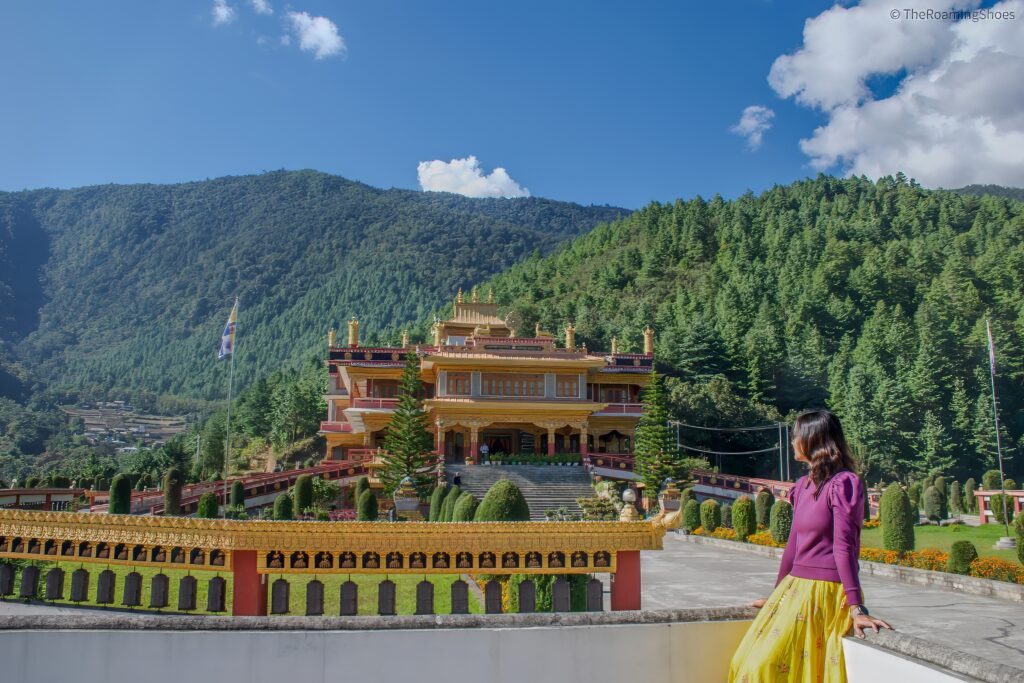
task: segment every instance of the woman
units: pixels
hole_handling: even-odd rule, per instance
[[[768,599],[750,603],[761,610],[734,655],[730,669],[730,683],[765,683],[779,681],[846,683],[842,640],[852,625],[858,637],[863,638],[865,628],[891,628],[886,622],[872,617],[866,608],[858,577],[861,526],[865,501],[863,485],[854,471],[854,463],[837,417],[825,409],[803,412],[795,421],[793,442],[796,460],[809,464],[809,473],[797,481],[789,497],[793,506],[792,526],[773,593]]]

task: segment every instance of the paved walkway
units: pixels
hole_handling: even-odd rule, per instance
[[[1003,664],[1024,668],[1024,604],[866,576],[862,581],[868,605],[874,615],[886,620],[899,631]],[[671,533],[665,536],[664,551],[642,552],[642,605],[647,609],[743,605],[753,599],[768,596],[774,585],[780,561],[742,551],[690,543]]]

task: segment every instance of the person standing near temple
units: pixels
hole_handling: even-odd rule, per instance
[[[793,522],[772,596],[750,604],[761,609],[731,660],[729,683],[770,683],[778,681],[812,681],[830,683],[847,682],[842,640],[852,627],[858,637],[863,638],[865,629],[891,628],[888,623],[870,616],[859,580],[860,532],[865,501],[864,485],[854,471],[855,464],[838,418],[826,409],[803,412],[795,421],[793,443],[796,460],[809,465],[809,473],[798,480],[791,491]]]

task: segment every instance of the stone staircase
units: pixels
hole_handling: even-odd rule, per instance
[[[582,511],[576,502],[577,498],[589,498],[595,495],[589,476],[582,467],[536,466],[521,465],[516,466],[448,465],[445,470],[450,485],[456,472],[461,474],[461,489],[470,492],[481,501],[492,484],[502,478],[511,480],[522,492],[528,503],[533,521],[543,521],[545,510],[556,510],[564,505],[571,515],[580,515]]]

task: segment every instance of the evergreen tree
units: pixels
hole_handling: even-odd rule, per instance
[[[916,474],[923,475],[935,471],[948,472],[953,470],[956,463],[954,449],[955,447],[941,421],[933,411],[927,410],[924,415],[922,428],[918,436],[920,457],[916,462]]]
[[[299,514],[306,514],[309,509],[313,506],[313,479],[311,475],[305,474],[299,476],[295,481],[293,493],[293,499],[295,511]]]
[[[123,474],[119,474],[111,481],[108,509],[109,514],[131,514],[131,481],[128,475]]]
[[[184,481],[181,471],[175,467],[167,471],[163,480],[164,504],[164,516],[177,516],[181,514],[181,500],[182,488]]]
[[[198,502],[197,513],[197,518],[212,519],[218,518],[219,513],[219,501],[216,493],[208,492],[201,495]]]
[[[425,497],[432,481],[431,473],[426,471],[430,461],[429,454],[432,450],[433,440],[427,426],[421,398],[420,363],[415,353],[409,352],[406,357],[404,370],[399,383],[398,402],[387,429],[384,441],[384,467],[381,472],[380,478],[386,492],[393,492],[405,477],[410,477],[421,497]]]
[[[244,486],[241,480],[236,479],[231,485],[230,494],[230,505],[233,507],[244,506],[245,497]]]
[[[377,521],[379,516],[377,499],[372,490],[364,490],[359,497],[357,509],[357,521]]]
[[[652,370],[649,381],[642,391],[643,415],[639,420],[635,432],[635,467],[644,484],[644,494],[651,502],[656,499],[662,485],[666,479],[672,477],[677,478],[682,474],[678,456],[678,450],[674,434],[668,424],[669,415],[662,377]]]
[[[293,508],[291,496],[287,492],[283,492],[275,498],[272,512],[272,516],[274,520],[288,521],[293,519]]]

